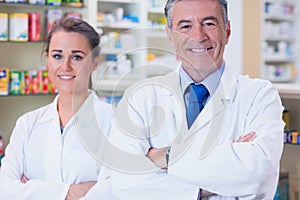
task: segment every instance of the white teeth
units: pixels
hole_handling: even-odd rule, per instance
[[[57,77],[60,77],[58,78],[65,80],[69,80],[75,77],[76,76],[72,76],[62,75]]]
[[[202,49],[191,49],[192,52],[201,53],[209,50],[212,48],[206,48]]]

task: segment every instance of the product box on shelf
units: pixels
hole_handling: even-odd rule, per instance
[[[45,38],[50,31],[52,27],[52,24],[58,19],[62,18],[63,16],[63,11],[59,9],[50,9],[46,11],[45,16],[45,21],[46,19],[45,26]]]
[[[28,41],[28,13],[14,13],[10,14],[10,27],[9,36],[9,40],[14,41]]]
[[[0,13],[0,41],[7,41],[8,39],[8,14],[6,13]]]
[[[46,1],[44,0],[29,0],[29,3],[32,4],[46,4]]]
[[[62,5],[66,6],[81,7],[83,6],[83,0],[62,0]]]
[[[76,12],[67,12],[63,15],[68,18],[69,17],[81,19],[82,18],[80,13]]]
[[[8,95],[9,91],[9,69],[0,69],[0,95]]]
[[[1,161],[5,154],[5,143],[3,138],[1,134],[0,136],[0,167],[1,165]]]
[[[20,80],[21,81],[20,75],[21,75],[19,71],[13,70],[10,73],[10,94],[15,95],[19,95],[21,92],[20,88],[21,88]]]
[[[28,13],[29,17],[29,40],[32,41],[39,41],[41,39],[40,34],[40,13],[38,12],[30,12],[32,13]]]
[[[57,6],[61,6],[62,4],[62,0],[47,0],[47,4],[50,5]]]

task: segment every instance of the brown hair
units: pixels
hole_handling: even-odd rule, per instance
[[[62,30],[66,32],[75,32],[80,34],[84,36],[87,40],[89,44],[92,51],[92,55],[94,59],[95,58],[99,55],[100,51],[100,45],[99,47],[100,40],[100,36],[91,25],[81,19],[69,17],[65,18],[63,18],[56,20],[53,24],[50,32],[49,32],[45,42],[45,52],[48,53],[49,51],[49,47],[51,39],[54,33],[60,30]]]

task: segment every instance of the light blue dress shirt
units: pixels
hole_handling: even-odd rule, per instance
[[[180,81],[180,86],[184,95],[184,98],[186,106],[187,106],[189,102],[188,95],[189,97],[188,93],[185,94],[184,92],[188,86],[192,83],[193,83],[197,84],[195,85],[202,84],[208,89],[209,93],[209,97],[205,100],[204,105],[208,102],[211,97],[216,90],[220,82],[221,77],[223,73],[225,67],[225,63],[223,60],[221,67],[217,70],[212,73],[202,81],[198,83],[195,83],[193,80],[185,70],[184,70],[181,65],[179,69]]]

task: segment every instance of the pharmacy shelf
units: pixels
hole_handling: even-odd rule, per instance
[[[0,98],[5,98],[5,97],[9,98],[14,97],[25,97],[40,96],[54,96],[58,94],[56,93],[44,93],[46,94],[42,93],[38,93],[40,94],[22,94],[14,95],[10,94],[6,95],[0,95]]]
[[[124,49],[120,48],[121,49],[115,48],[103,48],[103,50],[101,50],[101,54],[111,54],[124,55],[126,54],[129,55],[136,53],[131,51],[133,49],[126,49],[122,48]]]
[[[159,14],[164,14],[164,8],[160,8],[150,7],[151,8],[147,8],[148,13]]]
[[[300,84],[294,83],[273,83],[274,87],[277,88],[277,89],[279,93],[282,98],[293,99],[300,99]]]
[[[286,21],[293,22],[295,21],[295,17],[297,16],[291,15],[276,15],[266,14],[265,16],[265,20],[274,21]]]
[[[160,31],[154,32],[156,31],[151,31],[149,32],[148,33],[148,38],[162,39],[166,39],[167,38],[167,34],[164,32]]]
[[[131,29],[139,26],[140,25],[139,23],[129,22],[123,22],[113,23],[109,23],[97,22],[97,27],[102,28],[120,29]]]
[[[102,80],[98,83],[97,83],[95,88],[92,88],[98,92],[115,92],[119,93],[119,92],[123,93],[127,88],[135,82],[138,80],[125,80],[109,79],[105,79],[107,80]]]
[[[269,62],[270,64],[270,62],[285,63],[290,63],[294,62],[294,58],[286,57],[283,56],[283,57],[276,55],[272,56],[268,56],[264,57],[265,62],[267,63]]]
[[[295,42],[295,39],[290,37],[274,37],[270,36],[272,37],[266,36],[265,39],[266,41],[273,42],[277,42],[284,41],[290,43]]]
[[[98,2],[113,3],[124,3],[128,4],[135,3],[139,3],[139,1],[137,0],[98,0]]]
[[[22,3],[16,3],[4,2],[0,2],[0,5],[1,7],[5,5],[10,6],[22,6],[20,7],[27,6],[31,6],[29,7],[35,6],[40,7],[44,7],[48,8],[47,7],[51,8],[55,7],[56,8],[62,8],[60,7],[67,8],[82,8],[84,7],[83,4],[79,4],[67,5],[54,5],[42,4],[38,4]]]

